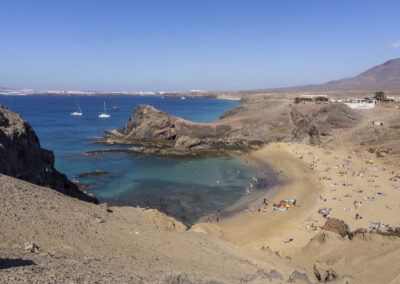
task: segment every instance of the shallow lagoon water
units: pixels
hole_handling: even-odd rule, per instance
[[[197,122],[205,122],[217,120],[223,112],[240,104],[235,101],[188,98],[184,100],[177,98],[110,96],[85,97],[81,96],[0,96],[0,104],[7,106],[13,111],[19,113],[28,120],[39,137],[42,147],[54,151],[56,158],[56,168],[73,180],[90,185],[86,190],[94,194],[103,201],[115,204],[156,208],[189,224],[206,215],[211,214],[232,204],[242,197],[254,174],[254,170],[238,159],[231,157],[211,157],[195,159],[174,159],[118,153],[84,154],[93,149],[110,148],[101,145],[91,144],[107,130],[124,127],[135,105],[148,104],[167,112]],[[79,173],[93,171],[97,169],[111,172],[107,175],[78,178]],[[107,119],[98,118],[98,114],[103,111],[104,100],[109,108],[107,112],[112,116]],[[83,112],[83,117],[71,116],[70,113],[77,110],[78,101]],[[119,105],[120,111],[110,110],[113,105]]]

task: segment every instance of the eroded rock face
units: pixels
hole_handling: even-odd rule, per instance
[[[292,119],[296,127],[294,131],[294,138],[298,141],[313,144],[320,144],[327,141],[335,136],[336,132],[339,131],[352,128],[360,122],[362,118],[360,114],[349,108],[343,104],[313,105],[308,104],[304,105],[300,104],[292,107],[291,112]]]
[[[361,116],[343,104],[331,105],[293,105],[281,100],[267,100],[262,102],[243,105],[232,109],[224,113],[220,120],[208,123],[194,123],[158,110],[151,106],[145,105],[140,105],[136,107],[124,128],[117,130],[108,131],[108,135],[101,143],[111,145],[116,144],[142,146],[146,148],[135,152],[148,154],[169,155],[218,152],[241,151],[256,149],[267,143],[281,141],[294,141],[313,144],[321,144],[336,136],[341,131],[353,127],[361,120]]]
[[[238,143],[233,143],[227,139],[232,131],[230,125],[220,124],[214,125],[199,123],[193,123],[158,110],[151,106],[145,105],[139,105],[133,111],[132,115],[124,128],[109,132],[111,137],[106,138],[104,142],[110,144],[124,144],[141,145],[160,149],[168,153],[167,149],[171,149],[182,152],[194,151],[206,151],[219,148],[223,148],[236,147]]]
[[[175,140],[176,136],[175,122],[179,119],[178,118],[168,114],[160,111],[151,106],[145,105],[138,105],[134,110],[128,122],[124,128],[120,129],[121,134],[123,134],[125,139],[129,139],[133,140],[138,139],[149,139],[161,141],[166,141]]]
[[[78,187],[70,181],[65,175],[58,172],[54,167],[54,156],[53,152],[41,148],[39,140],[29,123],[19,115],[12,112],[5,107],[0,106],[0,173],[17,178],[42,186],[49,187],[67,195],[73,196],[83,200],[98,203],[97,199],[86,195],[78,189]]]

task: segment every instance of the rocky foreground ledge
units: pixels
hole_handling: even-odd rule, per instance
[[[208,123],[196,123],[168,114],[148,105],[140,105],[134,108],[132,115],[126,125],[120,129],[107,131],[103,140],[97,143],[108,145],[130,145],[135,147],[128,149],[113,149],[97,150],[92,152],[119,152],[138,153],[165,156],[190,156],[213,155],[236,152],[242,153],[257,149],[270,142],[285,141],[295,141],[313,144],[320,144],[336,136],[338,132],[353,127],[359,123],[362,116],[342,104],[332,105],[294,105],[288,100],[253,100],[246,104],[229,110],[222,115],[220,120]]]
[[[12,112],[4,106],[0,106],[0,173],[27,181],[37,185],[49,187],[67,195],[91,202],[98,203],[98,200],[93,196],[88,195],[83,192],[63,174],[57,171],[54,167],[54,155],[52,151],[41,148],[39,140],[29,123],[19,115]]]

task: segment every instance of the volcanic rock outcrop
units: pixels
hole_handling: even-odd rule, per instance
[[[254,100],[225,112],[218,121],[207,123],[194,123],[158,110],[151,106],[145,105],[140,105],[135,108],[125,127],[121,129],[108,131],[102,143],[108,145],[127,145],[142,146],[142,148],[132,150],[132,152],[157,155],[172,155],[170,156],[213,154],[224,152],[238,151],[242,152],[255,149],[269,142],[282,141],[297,141],[312,144],[322,144],[337,136],[343,131],[355,126],[361,121],[362,115],[342,104],[314,105],[293,105],[287,100]],[[104,151],[115,151],[110,149]]]
[[[321,144],[337,136],[340,132],[358,124],[362,118],[360,114],[341,104],[329,105],[292,105],[286,100],[268,100],[264,101],[252,101],[246,104],[232,109],[223,114],[220,120],[208,123],[194,123],[158,110],[151,106],[143,105],[138,106],[134,109],[131,117],[123,129],[108,131],[103,143],[110,144],[145,146],[133,151],[147,154],[170,155],[195,155],[207,153],[217,153],[233,151],[245,151],[255,149],[267,143],[277,141],[299,141],[312,144]]]
[[[98,203],[97,199],[85,194],[63,174],[57,171],[54,167],[54,156],[53,152],[41,148],[39,140],[29,123],[19,115],[12,112],[6,107],[0,106],[0,173],[17,178],[42,186],[49,187],[67,195],[78,198],[82,200]]]
[[[300,104],[292,107],[291,110],[292,119],[296,127],[294,131],[294,140],[305,143],[315,144],[320,144],[329,140],[337,136],[338,132],[348,129],[350,129],[356,125],[361,121],[362,115],[356,112],[343,104],[316,105],[308,104],[304,105]]]
[[[223,123],[194,123],[158,110],[151,106],[145,105],[139,105],[133,111],[132,115],[124,128],[117,130],[108,131],[104,141],[101,143],[113,145],[111,144],[145,146],[144,153],[155,154],[166,154],[173,155],[186,154],[190,152],[197,153],[230,150],[242,150],[248,147],[248,142],[238,137],[233,138],[231,125]]]

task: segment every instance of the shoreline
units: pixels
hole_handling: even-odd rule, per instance
[[[98,198],[101,204],[106,204],[112,207],[124,207],[126,206],[138,209],[151,210],[156,210],[163,214],[165,214],[169,217],[183,223],[190,228],[195,225],[206,221],[210,215],[214,220],[219,209],[222,210],[224,218],[235,215],[236,213],[241,211],[243,206],[247,207],[250,197],[252,201],[256,196],[260,197],[271,190],[271,185],[275,186],[276,182],[272,169],[266,164],[262,171],[265,172],[265,176],[263,177],[259,187],[256,187],[252,194],[248,196],[245,195],[245,189],[243,191],[243,197],[241,197],[224,207],[216,208],[211,212],[206,213],[195,219],[190,222],[183,220],[177,215],[172,212],[166,212],[156,206],[160,203],[154,202],[148,202],[148,204],[132,203],[121,203],[117,201],[106,200],[102,198]],[[243,186],[244,189],[247,181],[250,182],[253,175],[260,171],[253,166],[246,163],[243,153],[221,153],[218,155],[196,156],[190,157],[186,156],[176,157],[168,157],[162,156],[163,159],[177,161],[186,161],[200,160],[209,158],[228,159],[228,160],[233,159],[241,163],[241,166],[249,169],[250,173],[246,174],[246,181]],[[75,175],[82,178],[95,176],[94,177],[106,175],[109,175],[113,172],[109,172],[100,170],[96,170],[91,172],[85,172]],[[130,152],[126,152],[125,149],[115,149],[116,151],[111,152],[121,152],[134,154]],[[234,164],[229,164],[229,166],[233,171],[237,169]],[[157,155],[147,155],[150,157],[155,158],[159,158]],[[87,192],[85,187],[79,188],[83,192]],[[84,180],[82,185],[86,185]],[[185,215],[189,217],[194,215]],[[201,206],[200,202],[197,206]],[[109,153],[107,150],[105,153]]]
[[[256,208],[256,204],[262,203],[264,198],[268,200],[277,193],[285,182],[285,177],[279,177],[275,174],[272,166],[268,163],[260,163],[255,161],[251,156],[253,154],[242,154],[240,155],[233,155],[233,156],[254,169],[257,176],[261,171],[264,175],[262,179],[267,181],[266,186],[255,190],[249,195],[245,195],[233,204],[227,207],[222,209],[221,220],[226,220],[234,218],[238,215],[252,207]],[[199,224],[201,220],[206,220],[207,216],[203,216],[199,221],[194,224]],[[212,218],[215,219],[216,215],[213,215]],[[251,162],[254,165],[250,165]]]
[[[260,150],[254,152],[248,156],[258,167],[269,166],[283,170],[283,176],[278,178],[278,183],[265,191],[260,195],[241,204],[236,212],[227,218],[221,218],[219,223],[208,224],[216,227],[221,237],[236,246],[256,251],[264,247],[287,255],[305,247],[316,234],[320,231],[326,220],[318,211],[322,208],[332,208],[327,218],[336,218],[345,222],[351,232],[363,227],[368,231],[372,224],[377,223],[394,228],[400,226],[400,192],[392,180],[392,168],[375,164],[369,168],[364,166],[370,157],[352,154],[345,148],[328,150],[324,148],[296,143],[272,143]],[[346,176],[339,166],[337,169],[335,163],[344,162],[352,155],[351,163],[352,167],[367,170],[362,179],[354,175],[349,171]],[[273,211],[271,204],[275,201],[297,198],[297,205],[285,211]],[[266,212],[257,212],[257,208],[262,204],[263,198],[267,198],[269,202]],[[293,238],[292,242],[284,243],[285,238]],[[372,200],[364,199],[364,195],[373,196]],[[254,212],[243,210],[254,206]],[[348,186],[340,183],[347,179]],[[383,194],[375,196],[376,191]],[[332,188],[332,184],[336,184],[336,188]]]
[[[253,250],[257,250],[263,247],[269,247],[274,250],[278,250],[290,247],[300,247],[305,245],[309,240],[309,232],[296,233],[296,241],[286,244],[282,241],[287,237],[293,238],[292,228],[300,229],[299,218],[303,219],[301,223],[306,220],[313,202],[309,195],[317,194],[321,189],[316,180],[315,173],[311,172],[303,162],[292,157],[282,149],[280,143],[271,143],[261,150],[250,153],[250,159],[256,163],[258,167],[272,167],[283,172],[278,179],[278,183],[258,197],[246,205],[250,206],[254,206],[254,211],[240,212],[231,218],[223,219],[216,225],[223,234],[225,239],[237,246]],[[277,211],[272,209],[272,204],[276,201],[285,199],[298,199],[297,206],[284,211]],[[258,206],[262,206],[263,198],[267,198],[269,204],[267,208],[267,212],[257,212]]]

